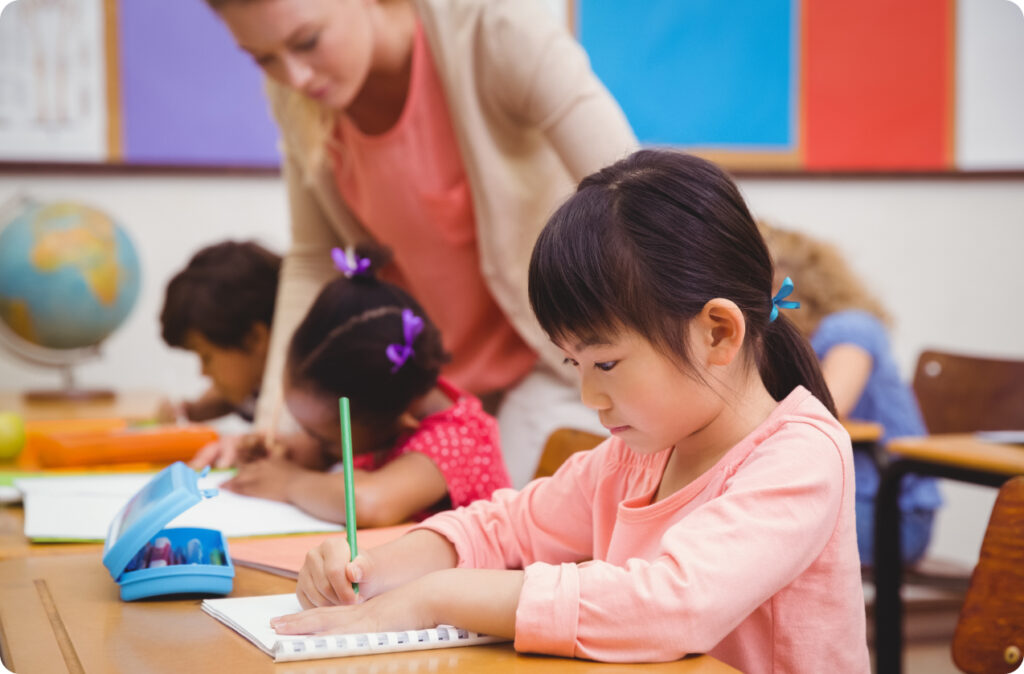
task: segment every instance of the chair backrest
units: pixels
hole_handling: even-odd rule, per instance
[[[1024,651],[1024,476],[1018,476],[1005,483],[998,494],[983,541],[978,563],[974,570],[957,625],[952,644],[953,661],[960,670],[973,674],[1017,671]]]
[[[565,460],[575,452],[592,449],[607,438],[603,436],[581,430],[566,428],[556,430],[549,436],[535,472],[534,478],[550,476],[555,473]]]
[[[913,386],[929,433],[963,433],[987,430],[1024,430],[1024,360],[1005,360],[972,356],[936,351],[924,351],[918,360]]]

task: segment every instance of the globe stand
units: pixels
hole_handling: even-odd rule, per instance
[[[63,382],[63,388],[54,390],[46,389],[36,389],[25,392],[22,396],[26,403],[37,404],[76,402],[113,402],[116,393],[108,389],[81,389],[76,386],[73,371],[71,365],[66,365],[60,368]]]
[[[18,335],[0,320],[0,344],[8,349],[12,354],[29,363],[58,369],[61,375],[63,387],[55,389],[36,389],[25,392],[22,396],[27,403],[98,402],[109,402],[115,398],[114,391],[107,389],[81,389],[76,384],[73,369],[74,365],[100,356],[99,345],[62,350],[51,349],[38,346],[29,342]]]

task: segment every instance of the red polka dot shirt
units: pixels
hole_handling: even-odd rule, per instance
[[[394,448],[385,454],[367,454],[354,456],[353,464],[356,469],[375,470],[408,452],[419,452],[430,458],[441,471],[448,488],[448,497],[437,504],[429,511],[417,515],[415,519],[420,520],[439,510],[466,505],[478,499],[488,499],[496,489],[510,487],[511,483],[501,451],[497,420],[484,411],[479,400],[474,396],[460,390],[443,378],[439,378],[438,386],[454,403],[451,407],[422,419],[417,429],[400,437]]]

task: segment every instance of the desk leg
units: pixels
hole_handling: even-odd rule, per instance
[[[881,674],[900,674],[902,669],[903,631],[903,606],[901,592],[903,569],[901,554],[901,522],[899,506],[900,489],[903,476],[909,473],[927,475],[994,487],[998,487],[1013,476],[1003,474],[960,468],[956,466],[918,461],[895,457],[881,474],[875,505],[874,538],[875,620],[875,643],[876,673]]]
[[[874,606],[876,671],[880,674],[899,674],[902,669],[902,618],[903,608],[900,590],[903,572],[901,554],[901,516],[899,506],[899,498],[902,479],[906,472],[903,461],[893,461],[881,474],[878,491],[876,495],[874,517],[874,567],[875,599]]]

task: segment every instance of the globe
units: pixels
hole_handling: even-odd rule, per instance
[[[37,362],[67,366],[86,350],[94,349],[125,320],[137,299],[140,287],[140,266],[134,246],[123,228],[104,212],[87,205],[68,201],[40,202],[23,200],[11,209],[11,215],[0,221],[0,321],[8,338],[5,342],[17,353]]]

